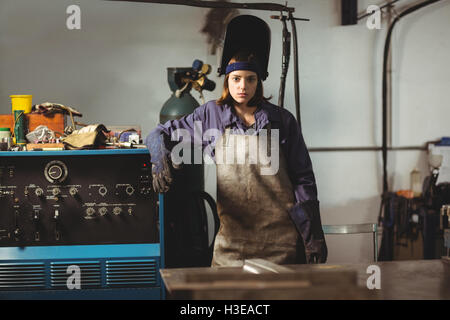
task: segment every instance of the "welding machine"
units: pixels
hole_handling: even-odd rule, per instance
[[[0,299],[164,299],[164,291],[158,270],[164,267],[163,224],[163,196],[152,192],[150,157],[147,149],[105,149],[94,150],[0,152]]]

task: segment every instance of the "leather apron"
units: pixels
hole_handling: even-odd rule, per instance
[[[261,169],[271,167],[267,164],[270,159],[270,128],[266,137],[262,139],[257,135],[232,134],[228,128],[216,144],[217,182],[217,208],[220,221],[220,227],[215,239],[212,266],[242,266],[245,259],[261,258],[277,264],[296,264],[297,242],[299,236],[294,224],[289,215],[288,210],[296,203],[291,182],[288,175],[286,163],[283,152],[279,151],[279,170],[273,175],[261,175]],[[267,152],[258,152],[258,161],[254,161],[255,152],[249,152],[256,144],[261,148],[265,148]],[[236,152],[241,161],[228,162],[227,157],[234,152],[236,161]]]

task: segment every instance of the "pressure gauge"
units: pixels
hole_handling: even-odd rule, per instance
[[[64,181],[67,178],[68,172],[67,166],[61,161],[55,160],[48,163],[45,168],[44,171],[45,178],[51,183],[60,183]]]

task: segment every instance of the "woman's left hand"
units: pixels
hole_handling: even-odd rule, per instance
[[[328,253],[320,217],[319,202],[315,200],[310,200],[303,203],[298,203],[292,207],[289,213],[299,233],[303,238],[307,263],[326,263]]]

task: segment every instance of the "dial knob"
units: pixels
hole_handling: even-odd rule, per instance
[[[68,172],[67,166],[61,161],[55,160],[56,161],[52,161],[47,164],[44,170],[44,174],[47,180],[51,183],[58,183],[62,182],[67,178]]]
[[[59,180],[63,175],[63,168],[59,165],[56,164],[49,167],[48,172],[49,177],[53,179],[54,180]]]
[[[102,216],[106,215],[107,213],[107,208],[105,207],[101,207],[99,210],[99,214]]]
[[[75,187],[71,187],[69,190],[69,194],[72,196],[76,196],[78,193],[78,189]]]
[[[94,215],[95,211],[95,209],[91,207],[90,207],[86,209],[86,213],[89,217],[90,216]]]
[[[113,210],[113,214],[115,215],[119,215],[122,211],[123,210],[119,207],[114,207]]]
[[[35,190],[35,194],[38,198],[39,197],[43,196],[44,192],[42,188],[36,188]]]
[[[56,187],[52,189],[52,192],[53,196],[58,196],[61,192],[62,191],[58,188]]]

